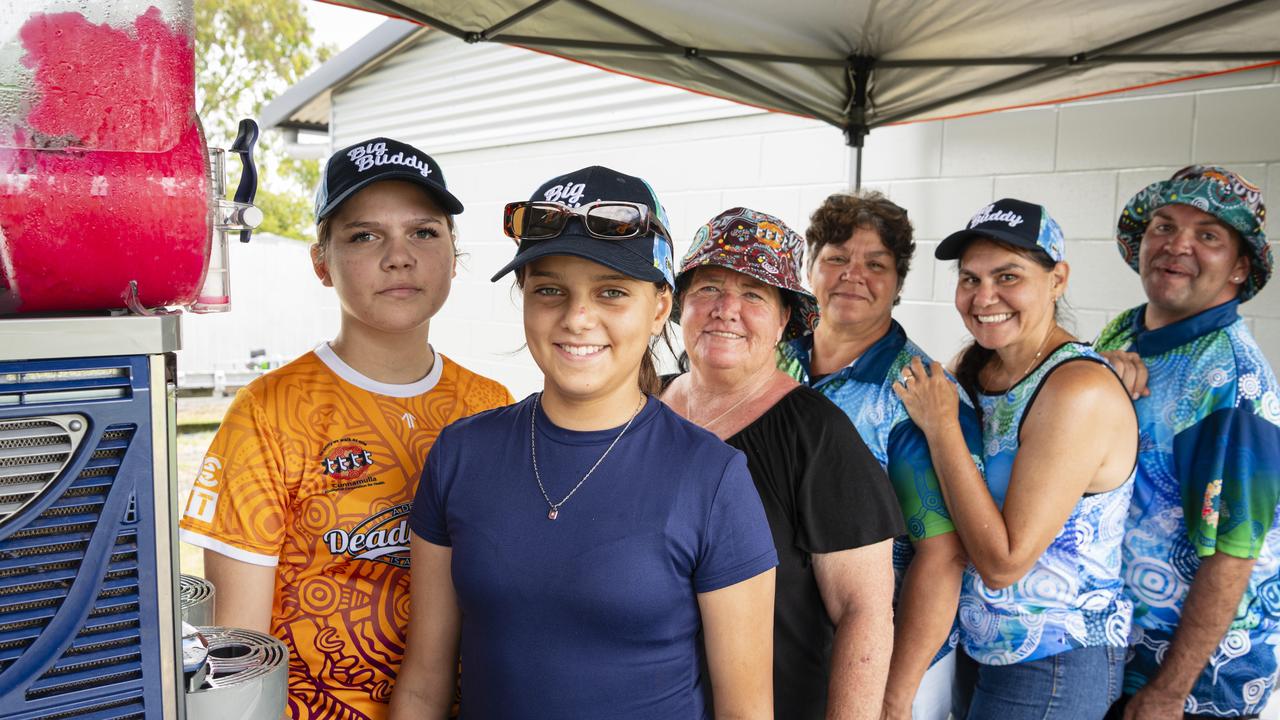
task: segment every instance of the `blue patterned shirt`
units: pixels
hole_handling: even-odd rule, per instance
[[[920,357],[926,368],[932,360],[924,351],[908,339],[901,325],[893,320],[888,332],[865,351],[854,364],[813,382],[809,371],[814,336],[808,335],[779,346],[779,367],[799,381],[812,386],[839,406],[854,424],[864,442],[888,474],[903,514],[907,535],[895,539],[893,557],[896,579],[895,598],[914,554],[913,542],[955,531],[942,495],[925,438],[891,388],[913,357]],[[965,401],[960,407],[960,423],[976,462],[980,462],[980,431],[973,408]],[[955,648],[959,632],[953,631],[933,659],[934,664]]]
[[[1274,524],[1280,493],[1280,401],[1275,376],[1238,313],[1238,302],[1232,301],[1154,331],[1144,327],[1145,305],[1122,313],[1101,332],[1099,349],[1136,351],[1148,366],[1150,396],[1137,400],[1141,439],[1138,477],[1124,544],[1125,580],[1135,605],[1131,655],[1126,670],[1125,693],[1135,693],[1153,677],[1181,618],[1182,607],[1202,558],[1218,553],[1257,560],[1233,622],[1192,691],[1184,709],[1189,713],[1224,716],[1259,713],[1276,683],[1280,620],[1280,531]]]
[[[1125,519],[1134,485],[1132,475],[1121,487],[1102,493],[1085,495],[1076,505],[1063,527],[1027,574],[1013,584],[997,591],[987,587],[972,564],[966,569],[960,603],[961,640],[967,653],[983,664],[1004,665],[1035,660],[1073,649],[1106,645],[1124,647],[1128,636],[1132,606],[1124,592],[1121,576],[1121,547]],[[1023,417],[1052,371],[1068,361],[1106,362],[1085,344],[1067,342],[1053,351],[1039,367],[1005,393],[979,395],[982,417],[986,483],[997,505],[1003,508],[1020,439]]]

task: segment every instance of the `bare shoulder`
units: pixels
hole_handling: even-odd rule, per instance
[[[680,406],[684,406],[684,399],[687,397],[689,384],[689,373],[684,373],[674,377],[661,392],[659,399],[668,405],[674,407],[677,400]]]
[[[1072,426],[1096,428],[1100,433],[1108,430],[1112,419],[1126,421],[1134,415],[1132,402],[1116,374],[1103,363],[1087,360],[1072,360],[1064,363],[1052,371],[1045,380],[1029,412],[1027,425],[1048,425],[1056,432],[1062,432]]]
[[[1052,370],[1046,378],[1040,393],[1041,398],[1055,402],[1084,402],[1088,403],[1118,401],[1126,405],[1130,404],[1122,384],[1112,369],[1100,362],[1082,358],[1065,362]]]

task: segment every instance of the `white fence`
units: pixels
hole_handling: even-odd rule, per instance
[[[182,350],[178,353],[179,387],[184,389],[237,387],[257,376],[263,364],[270,367],[290,360],[336,334],[339,320],[338,302],[332,289],[323,286],[313,273],[307,243],[267,234],[255,234],[248,245],[233,240],[231,250],[231,312],[205,315],[187,314],[182,317]],[[250,358],[255,351],[261,351],[261,356]],[[250,369],[251,359],[259,369]]]

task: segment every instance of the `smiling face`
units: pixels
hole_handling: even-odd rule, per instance
[[[1153,213],[1139,246],[1139,273],[1149,301],[1146,318],[1147,328],[1154,329],[1183,319],[1235,298],[1249,271],[1249,258],[1240,252],[1241,243],[1235,232],[1212,215],[1191,206],[1176,204],[1158,208]]]
[[[456,267],[453,242],[447,215],[421,186],[403,181],[381,181],[366,187],[348,199],[328,219],[327,240],[311,247],[314,270],[323,283],[336,289],[342,309],[342,333],[364,337],[379,334],[394,334],[424,330],[447,298]]]
[[[790,310],[783,301],[779,289],[743,274],[725,268],[712,266],[696,269],[683,294],[680,320],[685,348],[692,366],[699,371],[749,375],[773,364],[776,346],[790,317]]]
[[[629,408],[634,406],[640,366],[651,337],[661,332],[671,308],[671,293],[658,291],[654,283],[629,277],[598,263],[574,256],[553,255],[531,261],[523,270],[522,283],[526,342],[534,360],[545,375],[544,402],[570,404],[615,399]]]
[[[1054,323],[1055,301],[1065,291],[1068,270],[1065,263],[1057,263],[1050,270],[1027,255],[1002,246],[986,239],[975,239],[967,246],[961,256],[955,303],[966,327],[980,346],[994,350],[1011,349],[1015,351],[1029,347],[1032,353],[1043,343]]]
[[[878,231],[868,228],[855,228],[846,242],[825,244],[818,250],[810,269],[810,281],[818,301],[822,321],[843,328],[876,328],[888,325],[894,302],[901,290],[893,253],[884,245]]]

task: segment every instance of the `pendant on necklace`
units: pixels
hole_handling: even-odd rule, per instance
[[[558,515],[558,509],[552,507],[547,514],[548,519],[553,521],[557,519]]]

